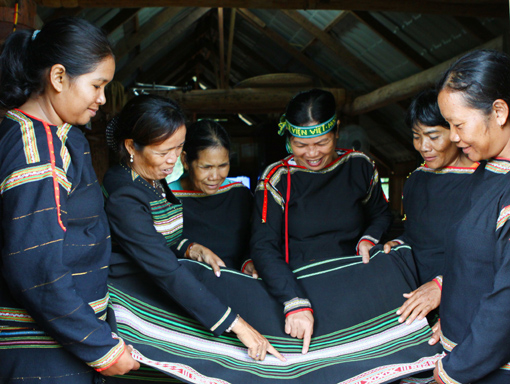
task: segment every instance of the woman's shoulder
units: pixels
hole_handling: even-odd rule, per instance
[[[106,197],[108,197],[117,192],[122,191],[126,192],[126,191],[130,192],[134,194],[138,194],[142,189],[136,182],[140,176],[138,175],[128,167],[123,164],[117,164],[109,169],[106,173],[103,179],[103,189],[105,193]]]

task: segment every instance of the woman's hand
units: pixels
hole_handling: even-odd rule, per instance
[[[242,272],[245,274],[250,275],[255,279],[259,278],[258,277],[258,273],[255,268],[253,261],[252,262],[251,260],[247,262]]]
[[[428,345],[435,345],[440,339],[441,329],[440,320],[438,320],[436,324],[432,327],[433,334],[431,338],[428,343],[430,344]]]
[[[388,254],[391,250],[394,247],[401,244],[396,241],[389,241],[385,243],[383,247],[384,253]]]
[[[100,372],[103,376],[123,375],[127,373],[132,370],[139,370],[140,366],[139,362],[138,362],[132,358],[131,353],[133,348],[130,344],[125,348],[123,353],[117,362],[108,368]]]
[[[196,243],[192,243],[189,247],[186,253],[186,257],[192,260],[203,262],[211,266],[216,276],[220,277],[221,274],[220,267],[226,267],[226,266],[222,259],[216,255],[216,254],[206,247]]]
[[[266,358],[266,353],[269,353],[276,357],[285,363],[286,359],[268,342],[269,341],[239,316],[239,319],[232,329],[239,339],[248,349],[248,354],[253,360],[262,361]]]
[[[396,313],[400,315],[399,322],[403,323],[410,324],[417,318],[420,320],[424,318],[428,313],[439,306],[441,298],[441,291],[438,286],[433,280],[424,284],[414,291],[403,295],[407,300]]]
[[[306,310],[306,311],[297,312],[293,314],[288,315],[285,320],[285,332],[291,336],[299,339],[303,339],[303,343],[302,354],[306,354],[309,348],[313,331],[314,319],[313,315],[311,311]]]
[[[373,243],[367,240],[361,240],[358,245],[358,254],[362,256],[362,260],[365,264],[369,263],[370,259],[370,255],[369,253],[370,249],[375,245]]]

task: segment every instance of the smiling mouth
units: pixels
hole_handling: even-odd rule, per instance
[[[306,160],[309,165],[313,166],[317,166],[321,164],[322,160],[322,157],[321,159],[315,160]]]

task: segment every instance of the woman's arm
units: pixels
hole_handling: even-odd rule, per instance
[[[29,317],[23,326],[30,326],[33,321],[74,355],[98,370],[109,368],[124,352],[123,340],[113,339],[109,325],[97,317],[93,309],[78,293],[83,287],[75,285],[75,279],[68,265],[73,264],[73,246],[64,246],[68,224],[66,213],[68,200],[73,198],[70,183],[63,169],[60,151],[55,151],[55,165],[53,174],[45,135],[40,135],[29,122],[26,128],[32,131],[35,149],[41,159],[27,159],[23,149],[15,150],[21,144],[21,137],[3,137],[2,148],[12,148],[9,158],[2,158],[0,162],[1,188],[1,203],[2,261],[0,269],[11,294],[27,313]],[[106,296],[106,273],[98,271],[106,265],[92,265],[93,271],[104,278],[103,290]],[[109,234],[105,230],[103,238],[98,238],[97,242],[109,242]],[[53,134],[52,139],[56,145],[61,140]],[[97,204],[101,204],[100,194],[97,190],[98,199]],[[104,263],[106,264],[109,256],[105,254]]]
[[[284,306],[284,313],[286,317],[285,330],[289,335],[303,339],[303,346],[302,353],[306,353],[313,333],[313,326],[314,320],[311,305],[295,278],[284,257],[285,247],[284,234],[282,230],[284,216],[278,190],[272,186],[268,185],[267,202],[267,214],[265,223],[261,221],[264,204],[264,183],[263,178],[255,194],[255,203],[252,221],[251,254],[258,272],[272,295],[276,297]]]
[[[119,188],[110,194],[106,203],[106,210],[113,235],[116,241],[123,250],[143,272],[171,298],[181,305],[194,317],[215,334],[220,336],[234,320],[236,316],[229,307],[225,305],[212,293],[186,268],[179,263],[176,256],[167,245],[165,237],[156,231],[150,209],[150,198],[144,190],[133,185],[127,185]]]
[[[464,339],[445,357],[438,364],[437,373],[444,382],[474,382],[506,364],[510,361],[510,328],[507,323],[510,316],[510,224],[507,217],[510,210],[510,204],[502,209],[498,221],[496,254],[493,261],[496,271],[492,291],[483,296],[476,313],[471,322]]]

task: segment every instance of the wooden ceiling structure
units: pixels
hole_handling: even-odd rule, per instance
[[[151,89],[146,92],[162,93],[178,100],[192,113],[214,117],[243,115],[256,124],[275,123],[291,96],[301,88],[319,87],[333,90],[346,121],[363,127],[370,143],[370,154],[388,169],[398,168],[398,164],[417,160],[410,134],[402,121],[410,98],[422,89],[432,86],[455,58],[472,49],[488,48],[508,51],[509,0],[185,0],[36,0],[41,24],[58,16],[73,15],[85,18],[106,30],[114,45],[117,66],[116,77],[127,89],[135,87],[137,83],[174,86],[179,88],[172,91]],[[295,84],[292,73],[304,74],[305,84]],[[192,91],[184,92],[182,87],[192,87]]]

